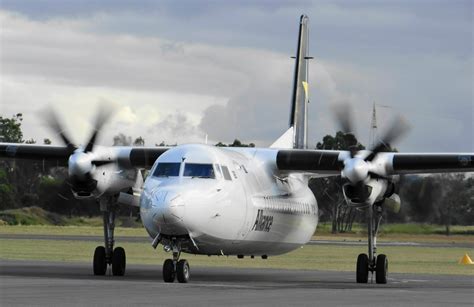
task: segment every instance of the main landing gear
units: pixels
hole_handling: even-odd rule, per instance
[[[367,283],[369,272],[374,273],[375,271],[376,283],[381,284],[387,284],[388,262],[387,258],[385,254],[376,255],[376,239],[382,215],[382,210],[381,203],[376,203],[367,207],[368,223],[368,254],[360,254],[357,259],[356,272],[356,277],[357,283]]]
[[[163,266],[163,278],[164,282],[171,283],[176,279],[181,283],[188,283],[190,276],[190,269],[188,261],[184,259],[179,260],[181,252],[181,248],[179,243],[172,239],[171,246],[165,246],[165,250],[169,251],[172,250],[173,252],[173,259],[165,259]]]
[[[100,208],[103,213],[104,236],[105,246],[98,246],[95,250],[93,260],[93,269],[94,275],[105,275],[108,266],[112,265],[112,274],[115,276],[122,276],[125,274],[126,262],[126,257],[125,250],[121,247],[114,248],[114,239],[115,217],[116,209],[117,205],[114,197],[108,197],[104,199],[100,198]]]

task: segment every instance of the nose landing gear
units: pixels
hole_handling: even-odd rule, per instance
[[[181,283],[188,283],[190,276],[190,267],[188,261],[184,259],[179,260],[181,252],[181,247],[179,243],[180,242],[172,241],[171,247],[169,246],[165,246],[165,250],[173,250],[173,259],[165,259],[163,266],[163,278],[164,282],[171,283],[176,279]]]

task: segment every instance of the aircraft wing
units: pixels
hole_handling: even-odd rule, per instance
[[[289,149],[287,150],[279,150],[276,157],[276,162],[277,166],[280,171],[296,171],[323,174],[339,174],[343,167],[343,163],[339,158],[343,151],[319,150]]]
[[[23,159],[43,162],[49,165],[60,166],[67,166],[69,158],[73,151],[66,146],[41,145],[31,144],[7,143],[0,143],[0,159]],[[102,160],[108,159],[117,161],[120,166],[124,168],[147,168],[151,167],[157,158],[169,148],[167,147],[141,147],[113,146],[111,147],[99,147],[94,150],[94,154]]]
[[[403,174],[426,173],[465,172],[474,172],[474,153],[379,153],[370,163],[370,171],[379,175],[384,176]],[[320,174],[339,174],[344,168],[344,161],[349,160],[351,154],[347,151],[313,150],[290,149],[288,150],[279,150],[276,157],[277,168],[281,171],[296,171]],[[361,152],[361,159],[366,158],[371,152]]]

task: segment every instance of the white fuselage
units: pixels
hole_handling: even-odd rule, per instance
[[[318,211],[316,199],[307,184],[308,177],[300,174],[279,174],[275,164],[275,150],[247,148],[221,148],[210,145],[180,145],[170,149],[158,158],[145,182],[140,202],[140,212],[143,223],[150,236],[154,238],[159,234],[164,245],[173,240],[178,240],[184,252],[199,254],[218,255],[270,255],[281,254],[297,248],[308,242],[314,233],[318,222]],[[214,178],[200,178],[190,171],[192,165],[205,166],[212,165]],[[155,176],[157,168],[160,163],[179,166],[179,173],[176,167],[174,176]]]

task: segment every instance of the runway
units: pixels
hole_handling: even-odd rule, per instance
[[[103,242],[103,236],[79,235],[53,235],[19,234],[0,234],[0,239],[9,239],[32,240],[49,240],[72,241],[88,241]],[[443,243],[421,242],[395,242],[391,241],[387,242],[382,241],[378,241],[378,246],[405,246],[428,247],[451,247],[474,248],[474,243],[465,242],[461,243]],[[327,245],[352,246],[367,245],[366,240],[349,240],[345,241],[327,240],[312,240],[307,243],[307,245]],[[122,242],[151,243],[152,239],[145,236],[116,236],[116,242]]]
[[[391,274],[387,285],[370,284],[356,284],[353,272],[302,271],[290,270],[219,268],[193,267],[191,262],[191,282],[187,284],[165,284],[161,278],[161,265],[128,265],[126,276],[122,277],[107,276],[97,277],[92,275],[91,265],[87,263],[73,263],[18,261],[0,260],[0,306],[28,305],[55,306],[100,305],[147,305],[200,306],[209,305],[218,306],[227,305],[316,306],[338,306],[342,305],[361,306],[405,306],[409,305],[424,306],[446,306],[461,305],[472,306],[474,301],[473,276]]]

